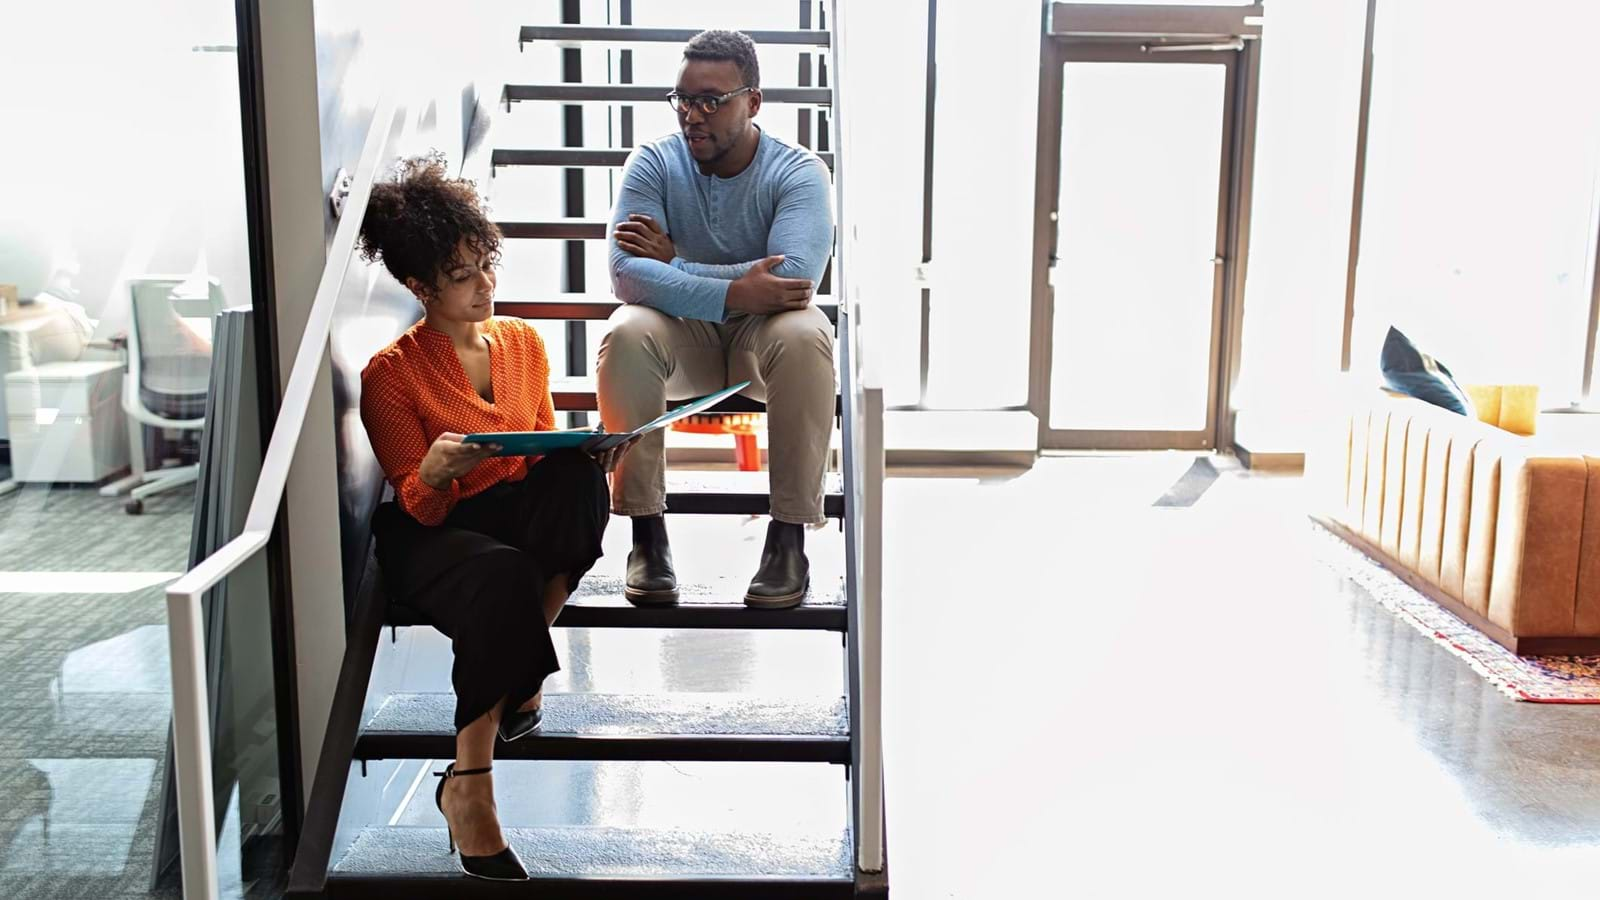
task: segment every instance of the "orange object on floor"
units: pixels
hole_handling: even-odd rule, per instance
[[[671,425],[674,430],[689,433],[712,434],[732,434],[735,439],[735,458],[739,471],[757,471],[761,469],[760,453],[755,432],[758,422],[759,413],[723,413],[690,416]]]

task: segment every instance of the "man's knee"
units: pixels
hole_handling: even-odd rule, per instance
[[[831,361],[833,354],[833,326],[824,313],[812,305],[803,309],[784,312],[773,315],[768,324],[768,339],[778,347],[803,351],[810,350]]]
[[[599,354],[602,364],[609,354],[634,354],[654,348],[657,344],[659,332],[668,324],[668,316],[649,307],[633,304],[623,304],[608,318],[609,332],[601,338]]]

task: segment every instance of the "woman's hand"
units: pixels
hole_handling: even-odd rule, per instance
[[[675,246],[670,238],[652,217],[644,214],[630,214],[626,222],[619,223],[614,234],[619,246],[634,256],[654,259],[669,265],[676,255]]]
[[[605,473],[613,472],[627,452],[640,438],[636,436],[621,444],[592,454],[593,458]]]
[[[438,437],[429,448],[419,467],[419,478],[426,484],[438,490],[448,490],[452,481],[473,471],[482,461],[495,455],[501,448],[499,444],[465,443],[462,434],[446,432]]]

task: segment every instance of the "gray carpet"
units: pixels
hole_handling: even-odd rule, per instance
[[[155,821],[170,709],[163,588],[157,585],[116,593],[0,593],[0,678],[9,687],[0,697],[0,896],[44,900],[66,898],[179,897],[176,887],[152,895],[148,890]],[[120,498],[102,498],[92,489],[30,485],[0,500],[0,572],[177,572],[186,566],[194,492],[187,488],[150,498],[143,517],[124,514]]]

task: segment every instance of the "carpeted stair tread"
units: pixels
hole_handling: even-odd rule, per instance
[[[736,831],[578,826],[511,827],[504,832],[533,877],[532,883],[491,885],[472,882],[458,872],[454,858],[447,853],[444,827],[367,827],[356,836],[348,851],[331,868],[329,889],[341,881],[365,880],[387,884],[397,898],[423,895],[406,882],[415,879],[442,882],[442,886],[459,892],[447,896],[467,896],[469,891],[494,889],[526,896],[540,896],[540,880],[580,878],[587,882],[616,879],[619,898],[641,896],[648,881],[661,879],[747,882],[757,892],[761,881],[810,882],[817,897],[850,896],[853,875],[848,832],[791,836]]]
[[[770,697],[727,693],[602,694],[553,692],[544,698],[544,723],[538,732],[496,749],[498,759],[768,760],[845,763],[849,758],[847,702],[844,697]],[[452,693],[406,693],[391,694],[366,724],[355,751],[358,759],[407,758],[448,758],[454,754],[453,713],[456,699]]]

